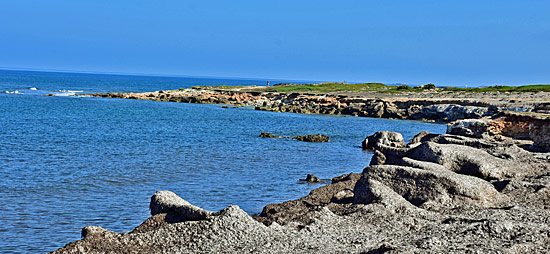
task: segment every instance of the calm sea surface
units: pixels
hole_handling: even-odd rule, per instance
[[[266,204],[299,198],[320,185],[298,184],[297,180],[310,172],[322,178],[329,178],[351,172],[360,172],[368,165],[371,155],[360,148],[362,139],[378,130],[400,131],[407,140],[422,130],[443,134],[446,126],[411,121],[266,112],[242,108],[226,110],[219,105],[207,105],[65,96],[48,97],[44,94],[69,95],[76,92],[141,92],[204,85],[264,85],[266,80],[242,80],[158,77],[7,71],[0,71],[0,200],[2,215],[0,219],[0,253],[24,252],[33,253],[52,251],[71,241],[79,240],[81,229],[89,225],[98,225],[117,232],[130,231],[150,215],[148,207],[151,196],[158,190],[170,190],[194,204],[206,209],[217,211],[231,204],[236,204],[249,213],[259,213]],[[308,143],[283,139],[258,139],[260,132],[271,132],[277,135],[288,136],[322,133],[331,137],[330,143]]]

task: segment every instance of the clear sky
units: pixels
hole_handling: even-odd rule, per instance
[[[372,82],[422,84],[431,82],[441,85],[550,84],[550,1],[507,1],[453,1],[439,0],[435,1],[365,0],[360,1],[238,0],[227,1],[150,0],[92,0],[88,1],[66,0],[0,0],[0,67],[101,72],[140,73],[253,78]]]

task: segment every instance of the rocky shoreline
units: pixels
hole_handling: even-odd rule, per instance
[[[446,134],[419,133],[407,145],[400,133],[383,131],[367,136],[362,143],[362,148],[371,150],[374,154],[369,166],[360,174],[352,173],[333,178],[330,183],[313,190],[303,198],[265,206],[260,214],[249,215],[234,204],[217,212],[208,211],[189,203],[170,191],[159,191],[152,196],[150,206],[152,216],[129,233],[116,233],[97,226],[90,226],[82,229],[82,240],[70,243],[52,253],[235,253],[309,253],[313,252],[330,253],[550,253],[550,121],[547,94],[540,96],[543,100],[531,100],[528,95],[498,95],[494,99],[464,98],[457,94],[454,99],[415,94],[416,98],[406,100],[395,95],[382,95],[376,98],[347,95],[247,92],[205,89],[185,89],[180,91],[164,91],[149,93],[93,94],[102,97],[198,103],[211,103],[252,106],[259,110],[287,112],[336,114],[449,122]],[[310,175],[303,182],[325,182]],[[262,133],[259,137],[278,138],[270,133]],[[522,112],[508,111],[513,108]]]
[[[347,115],[369,117],[416,120],[442,122],[450,122],[462,119],[475,119],[495,115],[504,111],[515,111],[541,113],[545,114],[550,113],[550,93],[546,92],[486,93],[443,92],[432,91],[393,93],[359,92],[322,93],[297,93],[267,92],[260,88],[249,91],[241,91],[243,88],[232,88],[199,87],[186,89],[140,93],[107,93],[85,94],[89,96],[130,99],[191,103],[214,104],[222,104],[253,107],[257,110],[313,114]]]
[[[466,120],[449,125],[448,134],[433,134],[421,132],[406,144],[400,133],[384,131],[368,136],[363,142],[363,149],[372,149],[374,156],[369,166],[360,174],[352,173],[333,178],[331,183],[317,188],[301,199],[267,205],[259,215],[250,216],[234,204],[217,212],[207,211],[191,204],[170,191],[159,191],[152,196],[150,206],[152,216],[129,233],[115,233],[96,226],[85,227],[82,232],[83,239],[69,244],[53,253],[103,253],[107,252],[156,253],[274,253],[309,253],[313,252],[332,253],[550,253],[550,155],[545,148],[528,139],[517,139],[517,130],[531,129],[548,135],[548,119],[512,114],[495,119],[470,123]]]

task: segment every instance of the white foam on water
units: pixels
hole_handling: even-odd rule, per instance
[[[75,96],[75,93],[74,92],[70,92],[66,90],[63,90],[67,92],[61,92],[55,93],[52,95],[57,96]]]
[[[38,89],[34,87],[30,87],[32,88],[29,88],[29,90],[38,90]]]

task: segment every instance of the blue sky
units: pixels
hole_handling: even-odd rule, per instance
[[[550,1],[380,1],[365,0],[361,1],[213,1],[159,0],[155,1],[125,0],[66,1],[54,0],[0,0],[0,67],[101,72],[137,73],[277,79],[285,79],[423,84],[431,82],[441,85],[474,85],[550,83]]]

